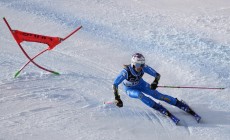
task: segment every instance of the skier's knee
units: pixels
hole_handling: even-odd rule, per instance
[[[161,100],[168,103],[172,105],[175,105],[177,101],[176,99],[167,95],[163,96],[159,99]]]

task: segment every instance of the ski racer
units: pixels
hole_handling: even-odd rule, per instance
[[[126,93],[129,97],[141,100],[143,103],[165,115],[170,117],[172,114],[165,108],[160,104],[156,103],[156,102],[146,95],[148,95],[156,99],[160,100],[177,107],[189,113],[193,113],[188,105],[183,102],[178,100],[178,99],[168,95],[163,94],[156,90],[157,89],[160,78],[160,74],[155,71],[154,69],[149,66],[145,64],[145,57],[140,53],[135,53],[134,55],[133,53],[131,60],[131,64],[127,65],[124,65],[124,68],[120,73],[115,79],[113,85],[113,91],[115,98],[117,107],[123,107],[123,103],[118,92],[118,86],[122,81],[123,83],[124,89]],[[146,73],[154,77],[155,77],[154,81],[150,84],[144,81],[142,77],[145,73]]]

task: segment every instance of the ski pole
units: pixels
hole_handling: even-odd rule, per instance
[[[222,88],[221,86],[221,88],[207,87],[200,87],[186,86],[159,86],[157,87],[164,88],[184,88],[197,89],[211,89],[222,90],[226,88]]]

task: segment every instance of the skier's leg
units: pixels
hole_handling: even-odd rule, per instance
[[[147,94],[148,95],[152,96],[152,97],[162,101],[164,101],[172,105],[176,105],[177,99],[171,96],[167,95],[161,93],[156,90],[154,90],[150,89],[150,85],[146,82],[145,83],[144,81],[143,86],[141,86],[141,91]]]
[[[126,92],[129,96],[129,97],[139,99],[148,106],[151,107],[152,107],[156,104],[155,101],[154,101],[150,98],[146,96],[140,91],[136,89],[127,89]]]
[[[175,122],[177,125],[180,120],[170,113],[167,109],[162,106],[163,105],[158,104],[150,98],[146,96],[140,91],[136,89],[129,89],[127,90],[126,91],[126,92],[129,96],[133,98],[137,98],[141,100],[144,103],[150,107],[158,111],[164,115],[168,116],[169,117],[173,120],[174,124]]]
[[[138,88],[141,88],[141,91],[159,100],[164,101],[181,109],[193,115],[196,113],[193,111],[192,110],[185,102],[181,101],[178,100],[178,99],[171,96],[160,93],[159,91],[150,89],[150,85],[146,82],[145,81],[141,84],[143,85]]]
[[[144,95],[141,91],[134,89],[130,89],[126,90],[126,92],[129,96],[133,98],[137,98],[139,99],[148,106],[156,110],[165,115],[170,116],[171,116],[171,113],[161,105],[159,104],[158,104],[150,98]]]
[[[178,99],[171,96],[160,93],[159,91],[150,89],[150,85],[146,82],[144,83],[142,83],[146,85],[141,87],[145,87],[141,90],[145,93],[159,100],[164,101],[181,109],[187,112],[189,112],[189,110],[190,110],[188,105],[178,100]]]

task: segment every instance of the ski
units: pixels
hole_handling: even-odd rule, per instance
[[[199,115],[190,108],[191,109],[187,112],[190,114],[194,117],[198,124],[200,122],[201,118]]]
[[[181,119],[179,119],[171,113],[170,112],[165,116],[168,116],[177,126],[178,124],[180,120]]]

